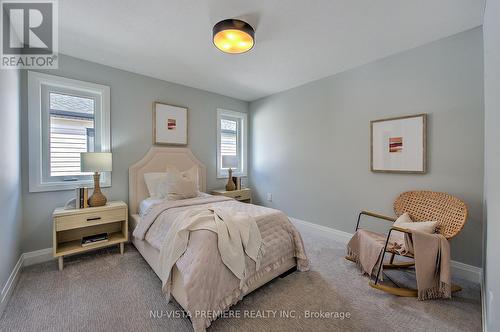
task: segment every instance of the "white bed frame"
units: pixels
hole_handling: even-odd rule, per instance
[[[206,193],[206,167],[192,153],[188,148],[168,147],[163,147],[153,146],[142,159],[129,168],[129,214],[130,212],[129,224],[131,234],[140,220],[138,213],[138,209],[140,202],[148,197],[148,193],[144,178],[144,173],[151,172],[166,172],[167,165],[173,166],[182,171],[190,169],[194,166],[198,166],[199,184],[199,190]],[[159,260],[159,251],[147,242],[131,236],[131,241],[158,276],[160,277]],[[182,307],[187,311],[187,298],[186,293],[180,272],[174,267],[172,273],[172,285],[171,294]],[[296,266],[296,260],[292,258],[282,264],[279,269],[264,274],[261,279],[254,283],[245,294],[249,293],[275,278],[283,274],[292,269]]]

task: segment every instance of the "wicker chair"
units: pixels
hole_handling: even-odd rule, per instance
[[[395,201],[393,205],[394,211],[397,217],[398,217],[407,211],[414,222],[427,221],[438,221],[440,225],[439,231],[445,238],[449,240],[457,235],[463,228],[468,216],[468,210],[466,204],[461,200],[446,193],[442,193],[429,191],[410,191],[401,194]],[[381,261],[374,281],[370,281],[370,285],[375,288],[395,295],[411,297],[416,297],[418,293],[416,289],[399,287],[396,283],[389,278],[397,286],[394,287],[380,283],[380,276],[383,264],[384,269],[399,269],[410,268],[414,266],[414,261],[397,263],[394,262],[395,256],[400,254],[388,247],[391,233],[396,231],[406,233],[411,237],[411,232],[408,230],[392,226],[387,235],[384,248],[384,256]],[[360,221],[363,215],[368,216],[387,221],[394,222],[397,218],[382,215],[366,211],[362,211],[359,215],[357,220],[356,231],[359,229]],[[384,263],[385,253],[390,253],[390,258],[389,263]],[[461,287],[452,284],[452,292],[460,291]],[[408,253],[403,256],[413,258],[412,254]],[[352,260],[350,257],[345,258]]]

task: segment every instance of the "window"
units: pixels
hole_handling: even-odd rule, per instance
[[[109,87],[30,71],[28,75],[28,101],[29,115],[28,119],[29,133],[29,184],[30,192],[72,189],[79,185],[92,186],[92,174],[80,172],[80,152],[110,151],[110,116]],[[103,173],[101,177],[101,186],[111,186],[111,177],[109,173]]]
[[[84,175],[80,171],[80,153],[85,152],[93,152],[95,148],[94,141],[95,100],[92,98],[80,97],[57,93],[49,92],[49,117],[50,121],[48,133],[49,131],[49,177],[60,177],[78,178]]]
[[[234,176],[247,176],[247,170],[247,117],[246,113],[217,109],[217,177],[223,178],[228,176],[228,169],[231,168]]]

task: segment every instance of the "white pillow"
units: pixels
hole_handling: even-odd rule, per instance
[[[440,224],[436,221],[431,221],[413,222],[410,217],[408,213],[404,213],[394,222],[393,226],[406,229],[418,231],[426,233],[431,234],[435,233],[437,228]],[[397,231],[392,231],[390,240],[398,245],[404,245],[404,233]]]
[[[397,219],[394,223],[393,225],[399,227],[398,225],[402,223],[412,223],[413,221],[407,212],[406,212],[399,217]]]
[[[167,173],[165,172],[151,172],[149,173],[144,173],[144,178],[149,194],[150,197],[159,197],[158,190],[158,186],[166,177]]]
[[[158,194],[162,197],[172,200],[191,198],[198,196],[198,170],[196,166],[186,171],[182,172],[174,167],[167,167],[166,177],[162,180],[158,186]]]
[[[198,171],[198,167],[194,166],[188,170],[180,172],[182,176],[182,177],[190,179],[190,180],[194,181],[196,188],[197,192],[199,189],[199,184]],[[174,167],[167,167],[167,173],[169,169]]]

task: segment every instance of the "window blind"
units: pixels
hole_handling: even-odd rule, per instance
[[[221,164],[222,168],[230,168],[230,167],[234,169],[238,167],[238,140],[237,123],[238,122],[226,119],[221,119],[221,145],[220,149],[221,153]]]
[[[50,162],[50,176],[76,176],[88,174],[80,172],[80,153],[94,151],[94,99],[55,93],[50,93],[50,133],[49,137],[50,141],[49,147],[50,153],[49,164]]]

